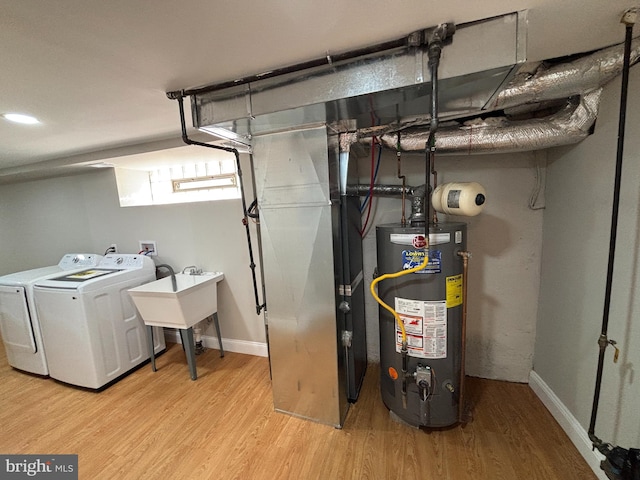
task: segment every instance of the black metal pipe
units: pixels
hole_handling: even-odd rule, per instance
[[[397,197],[402,197],[402,194],[412,196],[414,190],[418,187],[395,185],[381,185],[377,184],[373,186],[373,190],[369,184],[348,184],[346,192],[346,196],[367,196],[371,189],[376,196]]]
[[[436,144],[435,139],[435,135],[439,125],[438,96],[438,69],[444,40],[451,35],[455,28],[448,26],[451,24],[441,24],[428,32],[427,36],[428,46],[428,64],[431,76],[431,89],[430,124],[429,135],[426,147],[426,161],[425,184],[428,186],[425,193],[425,238],[428,246],[431,203],[430,194],[432,165],[435,159]],[[451,33],[447,33],[450,28]],[[428,255],[428,251],[424,254]]]
[[[183,101],[184,96],[179,96],[175,98],[178,100],[180,117],[182,134],[182,138],[185,144],[200,146],[224,151],[235,154],[239,182],[243,212],[243,218],[242,222],[245,227],[250,260],[250,268],[252,273],[253,287],[255,299],[256,313],[259,315],[262,309],[266,307],[266,303],[260,304],[255,270],[256,266],[254,260],[248,217],[248,213],[245,199],[243,179],[239,151],[234,148],[220,146],[192,140],[189,138],[187,133]]]
[[[608,263],[604,307],[601,334],[598,341],[599,347],[599,354],[595,388],[590,423],[588,433],[591,440],[595,443],[601,443],[595,435],[595,427],[597,416],[606,348],[609,344],[607,337],[611,300],[612,286],[616,244],[621,184],[621,179],[624,142],[629,72],[630,66],[630,58],[633,24],[627,24],[626,29],[623,64],[619,120],[613,203],[612,212]]]
[[[438,61],[433,62],[430,57],[429,62],[431,73],[431,78],[432,88],[431,95],[432,99],[431,106],[431,117],[429,135],[426,147],[426,161],[425,184],[427,187],[425,191],[425,237],[428,246],[430,220],[431,200],[431,172],[433,163],[435,159],[435,153],[436,149],[435,140],[435,136],[438,126],[438,93]]]
[[[402,369],[402,380],[401,391],[403,408],[407,409],[407,390],[408,368],[408,349],[407,342],[403,340],[401,349]]]

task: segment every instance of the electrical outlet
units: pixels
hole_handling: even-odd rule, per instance
[[[139,241],[139,252],[142,254],[149,256],[156,256],[158,255],[157,250],[156,241]]]

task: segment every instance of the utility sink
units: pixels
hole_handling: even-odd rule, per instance
[[[146,325],[182,329],[187,329],[209,316],[217,312],[217,283],[224,279],[224,274],[220,272],[207,272],[196,275],[179,273],[175,275],[177,286],[177,291],[173,291],[172,282],[170,276],[127,290]]]

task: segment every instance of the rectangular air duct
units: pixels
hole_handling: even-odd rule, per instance
[[[343,120],[355,120],[357,129],[371,126],[371,111],[375,111],[377,125],[391,124],[414,117],[423,119],[428,116],[430,89],[428,61],[425,47],[407,45],[386,51],[264,79],[260,79],[220,89],[213,86],[197,89],[203,92],[191,96],[194,126],[217,136],[223,128],[244,139],[257,135],[315,123],[337,123]],[[493,97],[515,72],[516,66],[525,61],[526,39],[526,16],[524,11],[458,26],[452,42],[444,48],[439,70],[440,92],[440,114],[442,119],[476,114],[488,105]],[[406,43],[412,43],[409,35]]]

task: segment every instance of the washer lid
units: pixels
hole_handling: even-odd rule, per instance
[[[66,274],[58,277],[47,279],[37,282],[36,286],[41,287],[55,288],[72,289],[76,289],[85,282],[98,278],[122,272],[122,269],[91,268]]]
[[[114,269],[94,268],[85,270],[64,275],[50,280],[57,281],[72,282],[81,283],[88,280],[121,271],[120,269]]]

